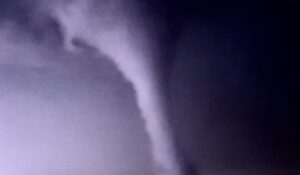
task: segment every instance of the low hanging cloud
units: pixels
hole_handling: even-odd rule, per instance
[[[76,52],[77,47],[73,42],[77,39],[96,49],[96,52],[107,55],[110,60],[116,64],[118,68],[124,76],[132,85],[135,91],[137,101],[142,117],[145,122],[145,128],[150,138],[153,159],[156,166],[156,175],[181,175],[181,171],[175,147],[167,118],[167,110],[165,104],[164,95],[159,83],[160,79],[156,63],[160,57],[156,45],[157,42],[151,34],[151,29],[146,29],[147,25],[143,26],[138,20],[141,13],[129,12],[128,11],[135,11],[138,6],[126,6],[125,1],[109,1],[100,3],[100,6],[108,7],[108,10],[100,14],[96,12],[95,7],[91,5],[90,1],[75,1],[65,6],[57,6],[50,10],[61,26],[64,36],[64,46],[71,51]]]

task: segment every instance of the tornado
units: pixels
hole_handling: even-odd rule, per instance
[[[158,49],[157,42],[150,31],[156,26],[147,25],[147,21],[143,21],[141,10],[130,0],[126,1],[122,0],[104,1],[94,5],[92,1],[76,0],[66,3],[65,1],[57,4],[51,7],[51,13],[58,22],[62,29],[64,47],[72,52],[78,52],[80,49],[76,43],[80,42],[93,48],[100,55],[104,55],[113,62],[126,79],[130,82],[135,92],[136,101],[145,125],[145,129],[148,134],[151,145],[151,151],[154,163],[155,175],[183,175],[182,171],[170,126],[168,122],[168,116],[165,97],[162,89],[161,80],[162,79],[158,69],[159,58],[161,54]]]

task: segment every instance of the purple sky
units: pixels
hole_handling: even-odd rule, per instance
[[[153,1],[154,8],[144,13],[154,12],[144,18],[133,18],[148,27],[154,27],[159,34],[149,37],[161,42],[158,51],[166,51],[166,58],[162,58],[161,72],[167,72],[166,84],[172,124],[178,144],[186,159],[204,175],[237,174],[255,175],[260,174],[296,174],[299,167],[299,128],[291,108],[298,106],[290,103],[288,95],[290,85],[288,80],[296,81],[297,69],[290,65],[294,53],[292,41],[296,28],[294,24],[294,6],[289,3],[279,4],[267,1],[254,1],[236,2],[216,0],[211,1],[175,0]],[[114,54],[123,59],[121,52],[114,52],[115,46],[126,50],[127,44],[110,40],[110,45],[103,45],[109,53],[96,52],[93,42],[99,38],[93,36],[98,30],[79,25],[76,20],[81,19],[80,24],[85,24],[86,19],[76,16],[75,22],[68,18],[70,34],[84,36],[73,41],[80,50],[75,52],[66,48],[66,32],[62,25],[50,16],[47,8],[52,8],[55,3],[51,1],[44,9],[38,9],[34,0],[0,0],[0,174],[11,175],[103,175],[152,175],[154,166],[151,161],[150,144],[136,101],[133,87],[106,55]],[[145,41],[135,32],[132,37],[137,43]],[[95,7],[102,8],[101,3],[94,3]],[[146,0],[138,5],[149,5]],[[111,5],[109,9],[118,11]],[[84,30],[88,35],[81,35]],[[293,85],[294,90],[299,86]]]
[[[0,155],[0,173],[10,175],[25,174],[23,175],[54,174],[122,174],[126,172],[133,175],[151,174],[151,167],[148,143],[134,99],[131,87],[122,77],[113,64],[104,59],[96,58],[92,55],[80,54],[74,55],[59,49],[50,48],[40,45],[25,37],[14,40],[12,35],[7,33],[5,28],[0,30],[0,51],[1,55],[0,74]],[[12,28],[7,28],[13,32]]]

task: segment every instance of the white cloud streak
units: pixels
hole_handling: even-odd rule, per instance
[[[79,0],[63,7],[57,7],[53,9],[53,13],[60,23],[64,32],[65,42],[65,47],[73,51],[77,51],[73,43],[74,39],[78,39],[82,40],[87,44],[97,49],[99,53],[107,55],[117,66],[122,73],[132,84],[136,92],[136,96],[138,105],[145,123],[145,127],[151,141],[153,158],[156,164],[157,170],[157,175],[178,175],[182,174],[176,153],[172,136],[167,119],[167,115],[162,92],[159,88],[159,83],[157,69],[155,64],[156,60],[155,55],[159,55],[153,46],[155,42],[146,34],[148,30],[140,26],[139,21],[133,21],[138,14],[131,13],[130,15],[124,12],[121,7],[117,9],[120,11],[112,11],[108,10],[105,14],[98,15],[96,12],[92,13],[93,9],[88,2]],[[114,7],[123,6],[134,10],[134,6],[126,6],[123,1],[107,1],[102,4],[105,7]]]

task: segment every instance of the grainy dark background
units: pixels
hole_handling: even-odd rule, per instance
[[[254,170],[265,169],[275,170],[270,174],[281,174],[279,169],[296,169],[300,166],[299,152],[300,140],[296,106],[298,102],[292,102],[292,97],[296,96],[299,81],[297,67],[297,50],[295,46],[297,9],[295,4],[291,1],[211,1],[207,2],[183,1],[176,1],[169,14],[174,14],[176,20],[171,23],[173,27],[184,25],[189,26],[183,30],[187,33],[179,34],[180,40],[178,46],[174,70],[170,87],[174,115],[178,119],[177,124],[179,136],[187,140],[191,144],[183,144],[191,155],[197,159],[200,165],[214,169],[250,169]],[[172,15],[168,16],[173,19]]]

